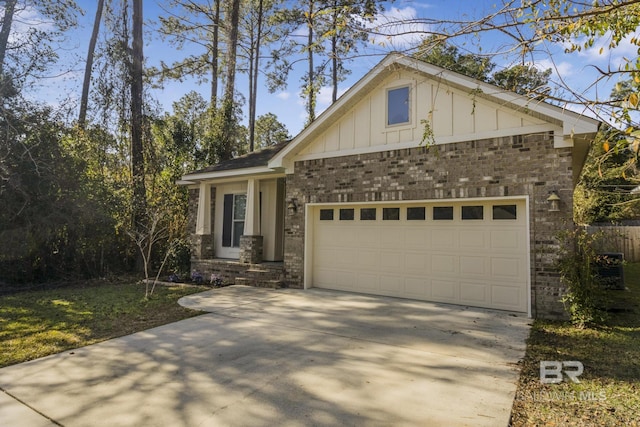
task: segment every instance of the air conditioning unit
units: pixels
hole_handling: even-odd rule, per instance
[[[602,286],[608,289],[619,290],[623,290],[625,289],[623,265],[624,257],[624,253],[603,253],[598,255],[597,268],[597,273]]]

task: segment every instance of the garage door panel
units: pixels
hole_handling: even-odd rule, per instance
[[[460,298],[461,302],[473,305],[485,305],[491,302],[488,299],[490,292],[489,285],[484,283],[472,282],[460,282]]]
[[[402,273],[404,266],[404,254],[402,251],[380,250],[380,271],[391,271],[397,273]]]
[[[378,228],[372,227],[358,227],[357,234],[357,242],[359,246],[363,246],[378,247],[380,243],[380,236],[378,232]]]
[[[385,228],[381,227],[378,231],[380,238],[380,244],[384,247],[392,249],[402,249],[405,247],[404,240],[404,235],[396,229],[392,228]]]
[[[487,236],[485,230],[477,230],[465,229],[460,231],[459,245],[460,249],[483,249],[489,247]]]
[[[376,274],[361,273],[357,275],[356,287],[359,292],[363,292],[372,293],[379,289],[379,276]]]
[[[521,250],[525,242],[522,242],[520,237],[522,234],[521,230],[513,229],[507,230],[491,230],[490,234],[491,238],[491,245],[490,245],[493,250],[506,250],[510,251],[515,250]]]
[[[331,287],[335,282],[336,284],[336,279],[335,270],[319,267],[314,268],[314,279],[315,277],[314,285],[320,287]]]
[[[446,255],[436,254],[431,256],[431,260],[432,272],[438,274],[438,273],[451,274],[457,272],[457,264],[458,258],[454,255]]]
[[[370,269],[376,271],[380,264],[380,255],[379,251],[373,250],[361,250],[357,252],[357,266],[361,268]]]
[[[516,287],[514,283],[514,286],[502,286],[496,285],[492,286],[492,302],[497,307],[501,307],[505,309],[520,311],[524,308],[521,303],[523,296],[521,292],[521,287]]]
[[[432,231],[431,236],[431,242],[433,248],[446,249],[452,249],[456,247],[457,233],[456,229],[437,229]]]
[[[429,264],[428,259],[423,252],[405,252],[405,257],[404,261],[406,273],[411,274],[418,274],[425,275],[429,273]]]
[[[518,311],[526,311],[529,269],[529,237],[527,232],[526,205],[525,200],[422,203],[427,214],[425,219],[407,220],[407,206],[421,205],[417,202],[375,203],[352,205],[356,212],[355,220],[335,220],[320,221],[318,212],[314,212],[312,247],[311,278],[313,286],[350,291]],[[492,204],[505,205],[517,204],[517,220],[504,219],[494,220],[492,216]],[[473,206],[483,205],[484,220],[461,220],[460,216],[464,205]],[[453,206],[453,219],[434,220],[432,206]],[[377,221],[359,221],[360,207],[377,208]],[[400,208],[400,220],[381,220],[382,207]],[[341,205],[331,207],[337,212]]]
[[[379,289],[384,292],[388,294],[396,295],[397,292],[402,292],[404,289],[404,278],[400,276],[396,275],[383,275],[379,275],[380,279],[379,283],[380,285]]]
[[[458,286],[459,288],[458,282],[454,281],[446,280],[433,279],[431,288],[432,290],[432,297],[437,300],[446,302],[453,301],[457,300],[459,295]]]
[[[487,262],[486,257],[478,256],[460,256],[459,258],[460,262],[460,266],[459,266],[461,274],[470,275],[485,276],[487,273],[487,268],[486,266]]]
[[[522,276],[522,272],[524,261],[517,258],[491,257],[491,273],[493,276],[512,279],[517,279]]]
[[[420,277],[409,276],[405,278],[405,288],[407,295],[412,298],[425,299],[430,297],[431,293],[431,287],[430,280],[424,276]]]
[[[405,228],[404,233],[405,248],[411,250],[419,250],[423,251],[430,248],[431,244],[430,240],[429,231],[425,229],[424,223],[419,226],[414,226]]]

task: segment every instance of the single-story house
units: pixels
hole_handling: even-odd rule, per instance
[[[314,287],[514,311],[532,316],[557,317],[565,315],[560,299],[564,291],[554,264],[558,245],[557,232],[572,226],[573,190],[600,122],[553,105],[525,97],[403,55],[391,53],[291,141],[187,174],[180,183],[189,187],[191,199],[192,268],[206,275],[215,273],[234,283],[282,282],[291,287]]]

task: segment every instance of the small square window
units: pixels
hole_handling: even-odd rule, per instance
[[[354,220],[354,209],[340,209],[339,214],[339,219],[342,220]]]
[[[400,218],[400,208],[383,208],[383,220],[399,220]]]
[[[408,86],[387,90],[387,125],[389,126],[408,123],[410,122],[410,88]]]
[[[513,220],[517,219],[517,214],[516,205],[493,205],[493,220]]]
[[[320,212],[320,220],[333,220],[334,218],[334,210],[332,209],[321,209]]]
[[[364,208],[360,209],[360,220],[376,220],[376,209],[374,208]]]
[[[462,220],[483,220],[483,206],[462,206]]]
[[[425,220],[426,218],[426,211],[425,207],[408,207],[407,210],[407,220]]]
[[[436,220],[453,220],[453,207],[451,206],[445,206],[443,207],[433,207],[433,219]]]

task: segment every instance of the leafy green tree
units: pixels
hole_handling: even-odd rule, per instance
[[[493,73],[489,79],[489,82],[495,85],[520,94],[538,99],[544,99],[550,90],[548,85],[551,74],[551,69],[541,71],[535,67],[530,65],[515,65],[513,66]]]
[[[429,37],[424,39],[418,47],[414,56],[418,59],[467,76],[483,81],[488,81],[491,71],[495,68],[495,64],[491,62],[490,58],[470,53],[461,53],[459,48],[454,45],[441,42],[434,37]]]
[[[221,36],[225,35],[226,21],[222,0],[205,1],[185,0],[171,0],[165,10],[167,14],[159,17],[160,23],[159,32],[163,39],[168,41],[178,52],[185,51],[188,45],[193,53],[170,64],[162,62],[160,70],[152,70],[152,72],[158,74],[161,79],[176,79],[180,81],[188,76],[195,77],[200,81],[210,80],[210,94],[209,101],[213,107],[217,107],[218,89],[218,84],[220,77],[219,63],[221,58],[222,46]]]
[[[279,122],[276,115],[272,113],[266,113],[266,114],[259,116],[256,122],[256,148],[262,148],[278,144],[291,138],[291,137],[286,127],[283,123]]]
[[[600,132],[597,139],[593,144],[574,195],[575,217],[576,222],[583,224],[604,223],[614,223],[629,219],[636,219],[640,214],[640,196],[630,192],[640,184],[640,175],[634,162],[630,161],[628,153],[624,150],[616,150],[616,141],[611,142],[611,149],[607,141],[620,137],[614,129],[609,128]]]
[[[12,83],[16,88],[21,88],[27,83],[37,83],[38,79],[44,76],[49,67],[57,61],[60,44],[64,39],[66,32],[77,25],[76,17],[80,10],[74,0],[7,0],[3,2],[2,20],[0,28],[0,75],[3,80],[6,73],[10,75]],[[26,30],[16,31],[15,24],[21,22],[22,13],[28,10],[32,10],[38,13],[43,25],[31,25]]]

